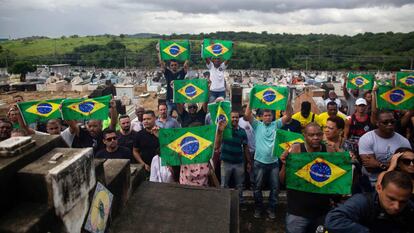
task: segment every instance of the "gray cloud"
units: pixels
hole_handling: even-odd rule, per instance
[[[400,7],[405,5],[414,3],[414,0],[341,0],[264,0],[245,1],[237,0],[228,0],[224,1],[220,0],[211,0],[207,1],[199,0],[137,0],[121,0],[121,4],[124,4],[132,6],[141,5],[146,5],[158,10],[172,10],[187,13],[206,13],[233,12],[243,10],[250,10],[262,12],[270,12],[283,13],[305,9],[324,9],[328,8],[341,9],[370,8],[371,7]],[[118,6],[119,2],[114,4]]]
[[[414,22],[411,17],[414,10],[414,1],[397,0],[393,1],[377,0],[356,1],[320,0],[287,0],[273,1],[267,0],[245,1],[228,0],[224,1],[212,0],[208,1],[182,0],[141,0],[137,1],[125,0],[29,0],[22,1],[10,0],[0,0],[0,37],[22,37],[34,35],[42,35],[56,37],[63,35],[92,35],[108,33],[113,34],[147,32],[164,34],[177,33],[193,33],[223,31],[253,31],[257,32],[266,31],[273,33],[327,33],[351,35],[362,32],[382,32],[386,31],[403,32],[414,31]]]

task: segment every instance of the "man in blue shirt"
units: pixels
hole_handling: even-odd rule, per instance
[[[273,150],[276,134],[276,130],[281,128],[285,124],[290,121],[292,113],[291,101],[289,96],[286,113],[283,117],[273,122],[273,114],[271,110],[265,109],[262,116],[263,122],[258,121],[252,116],[252,112],[249,106],[246,109],[245,118],[248,119],[254,129],[256,149],[254,159],[253,170],[255,182],[254,191],[255,207],[254,218],[260,218],[263,208],[263,200],[262,191],[263,181],[267,178],[269,185],[270,192],[269,197],[269,206],[266,212],[269,214],[269,218],[274,219],[279,185],[279,165],[278,158],[273,155]]]
[[[158,109],[159,113],[158,118],[155,123],[159,128],[167,128],[165,129],[172,128],[181,128],[179,122],[178,124],[177,120],[172,117],[167,115],[167,104],[165,103],[160,103],[158,107]]]

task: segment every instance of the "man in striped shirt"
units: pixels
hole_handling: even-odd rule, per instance
[[[228,188],[232,174],[234,179],[234,183],[236,187],[239,191],[240,201],[242,204],[242,195],[244,176],[244,163],[246,163],[248,172],[250,172],[251,166],[251,159],[248,144],[247,136],[245,130],[239,127],[238,123],[239,121],[239,113],[233,110],[231,113],[231,122],[232,126],[231,130],[231,134],[223,138],[223,133],[226,125],[226,121],[220,121],[217,135],[216,140],[216,149],[221,146],[221,186],[224,188]]]

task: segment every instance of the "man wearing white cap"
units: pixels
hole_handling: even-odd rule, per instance
[[[363,98],[358,98],[355,102],[355,113],[352,114],[348,121],[349,128],[350,129],[345,131],[345,138],[348,139],[358,140],[363,135],[369,131],[373,130],[374,129],[374,125],[371,121],[370,117],[366,112],[367,105],[367,101]]]

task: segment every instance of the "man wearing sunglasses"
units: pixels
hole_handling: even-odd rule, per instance
[[[376,123],[377,129],[366,133],[359,139],[359,152],[363,167],[362,170],[363,174],[368,175],[372,187],[374,188],[379,173],[388,169],[390,159],[397,149],[401,147],[411,148],[409,141],[395,131],[395,125],[396,121],[392,112],[383,110],[377,112],[377,121]]]
[[[189,103],[188,106],[188,111],[185,110],[183,104],[177,104],[177,108],[179,116],[179,120],[183,128],[185,127],[189,127],[189,125],[195,122],[199,122],[202,125],[204,125],[207,112],[207,103],[203,103],[202,107],[198,111],[198,105],[195,103]]]
[[[102,135],[103,133],[103,143],[105,144],[105,148],[97,152],[96,157],[96,158],[115,159],[129,159],[131,162],[134,161],[131,150],[129,148],[121,146],[118,145],[118,138],[116,133],[117,132],[113,130],[108,128],[104,130],[103,129]]]

